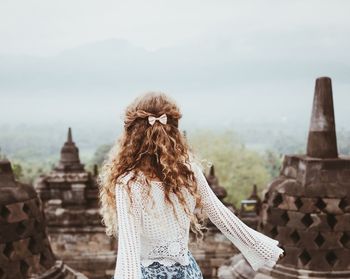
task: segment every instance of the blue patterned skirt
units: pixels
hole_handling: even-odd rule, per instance
[[[188,250],[189,261],[189,265],[181,265],[180,263],[176,263],[170,266],[166,266],[155,261],[151,264],[147,266],[141,265],[142,279],[203,279],[202,273],[198,265],[191,252]]]
[[[158,262],[154,262],[150,265],[146,267],[141,266],[142,275],[142,279],[203,279],[203,276],[199,267],[191,252],[188,250],[189,261],[189,265],[181,265],[180,263],[176,263],[170,266],[164,266]]]

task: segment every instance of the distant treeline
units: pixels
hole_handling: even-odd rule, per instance
[[[256,134],[256,143],[250,139],[248,145],[242,135],[232,130],[226,130],[218,131],[198,129],[186,133],[190,145],[195,153],[202,159],[214,165],[220,184],[226,188],[228,192],[227,201],[233,202],[237,207],[241,200],[249,196],[254,183],[260,191],[266,187],[271,180],[279,175],[279,171],[284,154],[296,154],[305,153],[306,143],[306,138],[298,138],[290,134],[280,133],[273,135],[268,139],[264,138],[259,142],[259,133]],[[23,182],[32,183],[41,174],[49,172],[59,159],[60,149],[66,139],[66,131],[62,131],[59,137],[51,131],[41,132],[39,137],[34,137],[35,133],[12,131],[6,134],[2,132],[0,136],[0,157],[6,157],[11,160],[17,178]],[[80,150],[81,161],[86,165],[86,169],[92,171],[94,164],[101,166],[116,137],[104,144],[91,144],[91,138],[83,140],[81,134],[75,138],[73,129],[73,138]],[[337,131],[339,153],[350,155],[350,131]],[[101,138],[97,139],[98,135],[94,134],[95,143],[101,142]],[[105,135],[102,140],[109,137]]]

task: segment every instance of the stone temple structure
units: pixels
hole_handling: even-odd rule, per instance
[[[57,259],[52,250],[47,234],[46,222],[41,202],[32,186],[20,183],[15,180],[11,165],[8,160],[0,160],[0,278],[5,279],[20,279],[24,278],[51,279],[88,279],[84,275],[74,270],[68,266],[62,261]]]
[[[218,278],[217,275],[218,268],[234,254],[238,253],[238,251],[235,247],[220,231],[209,219],[206,225],[208,229],[204,234],[204,243],[198,246],[194,240],[194,235],[192,232],[190,235],[190,239],[189,248],[193,254],[200,267],[203,274],[204,278],[208,278],[213,279]],[[236,210],[233,205],[223,202],[223,200],[227,194],[226,189],[219,185],[219,180],[215,174],[215,170],[213,164],[210,168],[209,173],[206,177],[208,183],[211,187],[220,200],[232,211],[236,213]]]
[[[90,278],[110,278],[108,271],[113,272],[115,261],[116,240],[107,237],[101,221],[98,202],[98,187],[96,182],[97,172],[91,173],[85,170],[84,165],[80,162],[79,151],[74,142],[72,136],[72,132],[69,127],[67,139],[61,150],[61,158],[56,167],[49,173],[45,175],[41,175],[35,182],[35,188],[43,203],[48,225],[48,231],[53,251],[71,266],[82,272]]]
[[[261,200],[257,193],[257,187],[254,183],[252,192],[250,196],[246,199],[241,201],[241,207],[239,213],[239,218],[246,224],[252,228],[256,230],[258,226],[260,220],[259,215],[259,213],[261,209]]]
[[[283,279],[306,278],[350,278],[350,156],[339,156],[337,146],[331,79],[327,77],[323,77],[316,80],[315,90],[307,146],[307,151],[305,155],[285,155],[280,172],[280,176],[270,183],[263,201],[260,227],[263,233],[280,241],[282,247],[285,251],[285,255],[274,268],[261,268],[256,274],[252,273],[245,261],[236,262],[230,277],[224,278],[245,278],[266,279],[279,278]]]
[[[286,155],[278,178],[271,183],[265,196],[262,223],[263,232],[279,240],[287,254],[273,270],[262,270],[256,275],[255,279],[270,278],[307,278],[311,277],[324,278],[350,278],[350,156],[338,156],[331,79],[324,76],[316,80],[315,92],[308,138],[306,155]]]
[[[37,191],[44,204],[47,205],[50,201],[54,200],[56,201],[51,203],[56,205],[58,203],[64,208],[94,208],[98,207],[98,188],[95,182],[95,176],[89,172],[85,171],[84,166],[80,161],[79,155],[79,151],[74,142],[73,143],[71,128],[69,128],[68,133],[67,140],[64,144],[61,150],[61,157],[59,162],[52,172],[47,175],[41,175],[35,184],[35,188]]]

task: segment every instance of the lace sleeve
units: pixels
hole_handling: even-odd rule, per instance
[[[193,169],[198,184],[199,192],[201,196],[205,213],[207,214],[209,218],[217,227],[240,251],[254,270],[256,270],[265,265],[272,267],[277,261],[283,250],[277,246],[278,241],[268,237],[261,233],[251,228],[244,223],[220,201],[210,187],[200,167],[196,163],[192,163]]]
[[[114,279],[137,279],[141,278],[140,253],[140,216],[141,212],[138,205],[139,203],[134,201],[131,206],[129,195],[125,187],[125,184],[116,184],[116,202],[118,226],[118,248],[116,266],[114,275]]]

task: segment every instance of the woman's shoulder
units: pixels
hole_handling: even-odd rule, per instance
[[[199,159],[195,157],[191,157],[190,162],[189,160],[189,165],[192,171],[196,172],[199,171],[203,172],[205,168],[204,167],[202,163]]]
[[[119,184],[119,186],[127,186],[131,188],[136,190],[141,188],[143,185],[144,184],[142,179],[141,175],[136,172],[135,170],[130,170],[132,171],[128,171],[119,176],[117,180],[117,184]]]

